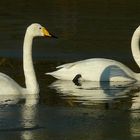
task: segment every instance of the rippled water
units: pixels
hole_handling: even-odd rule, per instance
[[[19,96],[0,96],[0,139],[8,140],[10,139],[37,140],[35,139],[43,140],[47,139],[52,140],[89,140],[93,139],[100,140],[125,140],[140,140],[140,84],[127,82],[119,83],[110,83],[106,82],[102,83],[92,82],[86,82],[76,85],[70,81],[57,81],[53,78],[49,76],[45,76],[44,73],[55,70],[55,67],[66,62],[71,62],[76,60],[94,57],[102,57],[114,59],[122,62],[136,72],[140,72],[140,71],[132,57],[130,46],[131,36],[140,23],[139,1],[113,0],[89,0],[85,1],[81,0],[59,0],[47,1],[43,0],[37,1],[15,0],[13,1],[7,0],[5,1],[0,1],[0,71],[7,74],[17,81],[20,85],[24,86],[24,79],[22,67],[22,46],[25,29],[30,24],[34,22],[38,22],[47,27],[49,31],[58,36],[58,39],[46,39],[42,38],[34,40],[33,51],[34,64],[35,66],[37,77],[40,87],[40,92],[39,97],[33,96],[27,96],[23,97]]]

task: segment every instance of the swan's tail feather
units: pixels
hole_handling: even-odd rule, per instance
[[[52,72],[47,72],[49,73],[45,73],[45,75],[52,75]]]
[[[55,72],[47,72],[49,73],[45,73],[45,75],[50,75],[55,76]]]
[[[50,75],[58,79],[61,79],[59,75],[57,74],[56,74],[55,70],[54,72],[49,72],[44,74],[46,75]]]
[[[68,69],[76,65],[74,64],[76,63],[69,63],[67,64],[61,65],[56,67],[57,69],[66,68]]]

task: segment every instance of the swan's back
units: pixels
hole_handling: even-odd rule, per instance
[[[60,69],[56,71],[51,73],[47,73],[59,79],[68,80],[73,80],[74,77],[78,74],[80,74],[81,75],[83,80],[92,81],[123,81],[134,80],[134,75],[135,75],[133,71],[132,71],[127,67],[121,63],[117,61],[109,59],[99,58],[95,58],[91,59],[87,59],[82,61],[78,61],[73,63],[70,63],[66,64],[56,67]]]
[[[0,91],[0,95],[19,95],[20,92],[22,95],[22,89],[23,91],[22,87],[19,86],[15,81],[5,74],[4,73],[0,73],[0,84],[1,86]]]

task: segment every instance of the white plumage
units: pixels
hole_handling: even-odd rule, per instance
[[[51,36],[46,29],[39,24],[35,23],[34,23],[27,28],[26,33],[24,38],[23,51],[23,64],[25,79],[26,84],[26,88],[24,88],[22,87],[7,75],[2,73],[0,73],[0,95],[14,95],[31,94],[38,94],[39,90],[39,87],[37,82],[35,73],[32,60],[32,46],[33,38],[37,36],[46,36],[51,37]]]
[[[65,80],[73,80],[78,74],[81,75],[81,79],[87,81],[127,81],[140,80],[140,74],[134,73],[133,71],[123,64],[117,61],[109,59],[97,58],[91,58],[93,59],[82,60],[84,61],[79,61],[72,63],[65,64],[57,67],[58,69],[58,70],[53,72],[47,73],[45,74],[51,75],[56,78],[58,79]],[[134,33],[132,38],[131,45],[132,53],[135,60],[138,65],[140,66],[140,56],[139,43],[140,31],[140,27],[138,27]]]

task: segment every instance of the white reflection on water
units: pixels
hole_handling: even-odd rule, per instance
[[[0,98],[0,105],[12,105],[13,103],[13,105],[18,103],[23,100],[24,100],[26,106],[27,104],[27,106],[36,105],[38,103],[39,95],[25,94],[27,95],[22,96],[24,95],[20,96],[22,95],[1,95]]]
[[[21,112],[21,116],[22,124],[21,124],[24,129],[33,130],[35,128],[37,128],[37,116],[36,118],[37,114],[37,106],[36,106],[38,102],[38,96],[36,95],[26,95],[25,98],[26,98],[25,103],[26,104],[22,107]],[[34,137],[34,133],[33,135],[32,131],[25,131],[27,130],[21,132],[21,138],[24,140],[36,139]]]
[[[131,110],[132,109],[139,109],[140,107],[140,97],[139,88],[139,84],[135,82],[100,82],[83,82],[78,86],[73,83],[74,82],[68,81],[56,80],[58,81],[56,81],[50,85],[50,89],[51,88],[55,89],[58,93],[60,93],[61,98],[65,99],[66,100],[72,99],[72,102],[78,102],[83,105],[90,105],[104,103],[112,103],[120,100],[129,98],[132,100]],[[131,99],[130,97],[131,97],[133,98]],[[130,107],[129,108],[130,110]]]
[[[136,109],[140,109],[140,91],[139,91],[135,93],[133,98],[132,99],[132,104],[131,109],[134,109],[132,110]]]
[[[10,107],[11,105],[15,105],[17,106],[16,110],[12,113],[12,110],[9,110],[11,115],[16,114],[16,118],[12,121],[13,117],[9,115],[4,117],[5,121],[4,123],[4,127],[0,126],[2,127],[0,129],[4,131],[9,131],[13,132],[15,131],[20,132],[20,135],[21,139],[25,140],[34,139],[33,131],[31,131],[39,128],[37,124],[38,120],[37,122],[37,104],[39,99],[38,95],[28,95],[28,94],[24,96],[15,96],[17,95],[11,96],[0,96],[0,106],[4,106],[6,111],[6,109],[5,105]],[[3,113],[3,111],[1,111],[1,120],[6,113]],[[18,110],[18,103],[19,105],[20,110]],[[6,122],[9,120],[9,121],[7,124]],[[15,124],[13,125],[11,125],[11,123]],[[4,109],[3,107],[0,109]],[[8,125],[5,125],[6,124]]]

